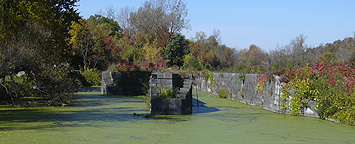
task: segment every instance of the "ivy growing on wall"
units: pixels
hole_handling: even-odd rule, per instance
[[[355,93],[354,95],[355,87],[355,67],[345,62],[341,63],[325,64],[323,62],[319,63],[316,62],[313,66],[305,65],[301,67],[292,69],[287,72],[288,76],[291,80],[290,81],[290,88],[294,91],[292,99],[290,102],[290,114],[294,115],[298,115],[302,113],[302,108],[308,106],[308,102],[312,100],[317,102],[316,109],[321,118],[333,118],[337,120],[351,125],[355,125]],[[286,99],[287,97],[283,95],[282,97],[282,101]],[[283,89],[283,93],[287,94],[286,89]]]

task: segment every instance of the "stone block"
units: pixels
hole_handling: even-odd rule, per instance
[[[151,100],[151,113],[154,114],[168,114],[169,108],[169,99],[163,98],[152,97]]]
[[[182,93],[186,93],[186,94],[192,89],[188,88],[180,88],[180,91],[178,92]]]
[[[185,93],[180,93],[176,95],[178,96],[176,97],[183,99],[185,99],[187,94]]]
[[[169,114],[181,114],[181,109],[182,101],[181,103],[182,99],[178,98],[172,98],[170,99],[169,100]]]
[[[152,73],[152,78],[155,79],[160,79],[164,78],[164,75],[161,73]]]
[[[150,82],[150,84],[160,84],[161,83],[161,79],[151,79]]]
[[[160,80],[161,82],[159,83],[164,84],[173,84],[173,80],[171,79],[162,79]]]

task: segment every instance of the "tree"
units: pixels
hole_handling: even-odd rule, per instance
[[[157,37],[157,31],[160,30],[168,29],[168,32],[172,35],[179,32],[185,28],[189,28],[189,20],[185,19],[187,15],[186,3],[181,0],[148,0],[135,12],[130,13],[129,20],[130,24],[133,28],[136,33],[141,32],[145,34],[148,34],[152,36]]]
[[[221,34],[220,30],[219,30],[215,28],[214,28],[212,36],[214,36],[216,40],[218,43],[219,44],[221,44]]]
[[[292,63],[289,58],[290,57],[291,49],[290,51],[289,47],[277,47],[277,49],[271,51],[270,54],[270,64],[272,67],[272,71],[278,71],[280,70],[288,67],[289,63]]]
[[[188,52],[188,42],[186,41],[184,36],[180,34],[176,34],[176,35],[172,37],[170,42],[169,42],[165,48],[163,53],[163,57],[169,66],[175,65],[182,66],[183,64],[183,56],[187,54]]]
[[[72,21],[76,21],[80,18],[75,7],[75,3],[79,0],[15,0],[17,1],[9,0],[2,0],[0,4],[0,24],[0,41],[12,36],[16,37],[19,32],[26,30],[26,24],[29,22],[35,21],[43,24],[43,27],[52,33],[48,39],[52,39],[51,46],[47,47],[48,51],[52,51],[51,55],[56,55],[54,58],[59,61],[59,60],[65,62],[71,59],[70,53],[69,49],[65,40],[68,36],[68,30],[70,26]]]
[[[54,61],[58,58],[47,48],[51,46],[52,42],[50,37],[53,33],[40,23],[34,21],[30,23],[26,23],[26,31],[18,32],[16,37],[12,36],[7,37],[4,41],[0,41],[0,101],[10,101],[12,105],[16,105],[18,100],[22,97],[26,96],[29,97],[43,97],[48,99],[48,104],[55,105],[61,105],[69,102],[70,94],[76,89],[76,85],[73,80],[69,77],[70,67],[67,63],[62,63],[59,61]]]
[[[68,40],[69,43],[72,47],[75,55],[79,54],[82,58],[84,71],[86,71],[88,67],[90,60],[91,59],[89,59],[91,55],[100,54],[104,48],[104,41],[108,36],[108,31],[105,31],[105,29],[96,26],[89,20],[85,20],[81,19],[77,24],[77,22],[73,22],[70,30],[69,33],[71,36]],[[94,64],[93,68],[96,66]]]
[[[235,62],[237,57],[236,54],[235,50],[224,45],[222,45],[218,47],[218,51],[217,54],[218,58],[221,62],[221,64],[220,68],[230,68],[235,66]]]
[[[0,3],[0,82],[0,100],[12,100],[12,104],[16,104],[16,100],[25,96],[39,96],[48,98],[49,103],[53,103],[62,104],[67,102],[67,97],[75,89],[73,80],[69,79],[69,73],[71,69],[67,62],[70,62],[69,49],[65,40],[68,35],[68,31],[71,21],[76,21],[80,18],[75,7],[76,0],[19,0],[15,1],[7,0],[2,0]]]
[[[132,7],[128,7],[126,6],[122,8],[121,8],[118,15],[117,16],[117,20],[121,26],[124,30],[130,31],[132,28],[130,24],[130,13],[132,13],[134,11]]]
[[[94,25],[102,27],[104,29],[109,31],[109,36],[116,37],[114,36],[118,36],[120,37],[122,32],[122,28],[119,26],[118,22],[113,19],[108,18],[101,15],[100,15],[94,14],[96,15],[92,15],[87,19],[90,20]]]
[[[144,56],[144,60],[147,60],[145,61],[149,60],[161,58],[161,56],[160,58],[162,51],[161,53],[162,49],[163,48],[159,48],[156,43],[156,41],[152,41],[154,42],[149,42],[144,44],[142,48],[143,50]]]
[[[277,49],[270,52],[270,62],[273,71],[278,71],[284,69],[291,68],[305,64],[307,62],[311,61],[315,57],[319,58],[313,54],[310,54],[307,58],[307,51],[312,52],[311,50],[306,50],[307,45],[305,43],[305,39],[307,39],[301,33],[299,36],[291,40],[289,44],[281,47],[278,46]]]
[[[291,49],[291,57],[293,61],[296,65],[299,65],[304,64],[305,60],[305,51],[307,46],[305,44],[305,39],[306,39],[303,34],[300,34],[299,36],[294,39],[290,42],[289,46]]]
[[[191,41],[189,46],[190,54],[184,58],[185,62],[184,67],[188,67],[192,66],[196,69],[207,69],[211,70],[222,69],[223,67],[221,64],[221,58],[218,56],[222,56],[219,49],[220,46],[216,38],[212,35],[207,38],[206,34],[203,32],[197,32],[192,42]],[[198,64],[195,64],[197,60]]]

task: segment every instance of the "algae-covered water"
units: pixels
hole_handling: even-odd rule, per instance
[[[346,125],[308,117],[295,117],[287,115],[277,114],[263,110],[259,107],[254,107],[226,99],[219,99],[207,93],[199,93],[200,106],[198,108],[195,101],[192,115],[175,116],[157,116],[149,118],[144,118],[144,114],[150,113],[142,97],[112,96],[102,96],[95,92],[93,93],[77,93],[78,103],[70,107],[14,108],[0,107],[0,143],[8,144],[13,143],[43,143],[47,144],[52,143],[163,143],[209,143],[213,144],[234,143],[313,143],[355,143],[355,127],[348,126]],[[132,114],[137,113],[139,116]]]

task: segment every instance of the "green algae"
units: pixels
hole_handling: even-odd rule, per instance
[[[193,115],[178,115],[156,116],[145,118],[144,115],[149,113],[143,97],[113,96],[102,96],[97,92],[88,92],[86,93],[78,93],[76,103],[69,107],[38,107],[24,108],[0,107],[0,143],[116,143],[355,143],[355,127],[348,126],[343,124],[307,117],[298,117],[273,113],[268,111],[264,111],[261,107],[255,107],[225,99],[219,99],[207,93],[199,93],[200,106],[196,107],[196,102],[194,100]],[[134,112],[139,115],[133,115]]]

